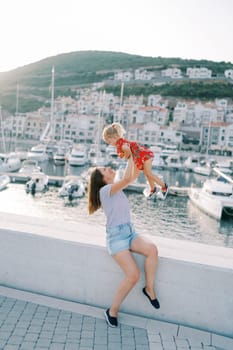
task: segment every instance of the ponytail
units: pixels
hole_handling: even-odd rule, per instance
[[[102,174],[97,167],[92,172],[89,180],[88,187],[88,210],[89,214],[92,214],[100,208],[101,206],[100,198],[99,193],[100,189],[105,185]]]

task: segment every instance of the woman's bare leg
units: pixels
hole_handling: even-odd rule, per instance
[[[113,257],[125,274],[125,277],[118,287],[113,299],[113,301],[109,312],[111,316],[116,317],[118,313],[120,306],[127,295],[131,290],[137,282],[140,276],[140,272],[138,267],[132,255],[129,250],[125,250],[121,252],[113,256]]]
[[[131,251],[141,254],[145,256],[144,271],[145,269],[146,290],[149,295],[151,299],[156,299],[155,286],[155,279],[158,263],[158,250],[156,246],[149,240],[148,240],[144,237],[138,236],[132,243],[131,247]]]

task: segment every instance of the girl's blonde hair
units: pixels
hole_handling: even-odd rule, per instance
[[[121,138],[126,132],[122,125],[119,123],[113,123],[110,125],[105,126],[102,133],[102,137],[105,142],[107,141],[107,139],[112,137],[116,135],[117,136]]]

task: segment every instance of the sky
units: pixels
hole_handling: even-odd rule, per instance
[[[69,52],[89,50],[114,51],[153,57],[174,57],[233,62],[233,0],[55,0],[1,0],[0,5],[1,16],[0,25],[1,46],[0,51],[0,72],[11,70],[48,57]]]

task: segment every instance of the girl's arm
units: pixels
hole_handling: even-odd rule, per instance
[[[135,168],[131,152],[129,147],[128,146],[129,150],[130,157],[128,158],[127,165],[126,169],[124,173],[123,178],[115,183],[113,183],[111,189],[110,194],[112,195],[117,192],[128,186],[135,178],[134,171]]]
[[[127,144],[124,144],[122,147],[122,151],[124,152],[124,156],[127,160],[132,154],[130,148]]]

